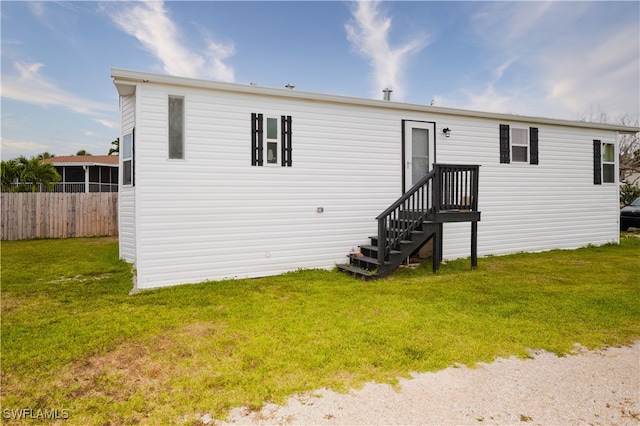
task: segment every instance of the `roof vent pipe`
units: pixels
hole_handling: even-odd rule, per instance
[[[383,99],[387,101],[390,101],[392,90],[388,88],[383,89],[384,97]]]

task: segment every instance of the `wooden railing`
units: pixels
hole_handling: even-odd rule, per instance
[[[439,213],[446,212],[477,212],[478,202],[478,181],[479,165],[458,165],[434,164],[433,170],[417,183],[376,218],[378,222],[378,264],[382,267],[392,251],[400,245],[401,241],[411,239],[411,233],[417,229],[424,220],[437,221]]]
[[[443,211],[477,211],[478,179],[479,166],[459,165],[438,165],[436,164],[434,168],[435,173],[434,180],[434,188],[440,188],[439,197],[435,197],[434,204],[435,213]]]

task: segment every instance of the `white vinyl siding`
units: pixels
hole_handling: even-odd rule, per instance
[[[137,134],[144,135],[144,143],[136,144],[138,207],[142,222],[138,232],[137,285],[141,288],[226,278],[267,276],[302,268],[330,268],[343,261],[354,246],[365,244],[377,228],[375,217],[401,194],[401,113],[397,112],[391,121],[385,110],[304,103],[291,104],[284,100],[226,93],[209,94],[205,91],[172,88],[170,93],[185,97],[185,132],[190,156],[183,162],[162,162],[167,139],[158,123],[166,123],[166,89],[147,83],[138,92],[142,112],[136,127]],[[294,125],[296,167],[250,167],[250,115],[256,111],[291,112]],[[317,207],[323,207],[324,213],[317,213]]]
[[[135,196],[134,187],[123,184],[123,155],[120,155],[120,173],[119,182],[121,182],[119,189],[119,245],[120,257],[124,259],[128,262],[134,262],[136,257],[135,252],[136,239],[135,228]],[[121,96],[121,118],[122,122],[121,135],[121,139],[124,135],[132,133],[135,125],[135,116],[136,98],[134,94],[127,96]]]
[[[377,232],[375,217],[402,194],[402,120],[429,121],[453,130],[449,139],[436,132],[436,162],[481,165],[479,202],[482,218],[478,225],[478,252],[483,255],[577,247],[618,240],[617,193],[615,185],[593,185],[593,139],[615,144],[616,132],[531,122],[525,124],[539,128],[539,165],[517,162],[507,165],[499,163],[499,125],[503,123],[517,129],[523,123],[426,111],[418,109],[349,104],[320,99],[310,102],[300,99],[228,91],[146,83],[138,86],[137,99],[135,162],[135,208],[137,212],[136,247],[121,236],[121,252],[136,250],[137,288],[147,288],[220,279],[268,276],[303,268],[333,268],[336,263],[346,262],[348,253]],[[259,112],[272,117],[292,115],[295,167],[252,167],[251,162],[251,114]],[[183,161],[167,161],[168,119],[167,96],[184,97],[184,143],[189,152]],[[470,223],[444,225],[444,259],[470,256]],[[121,195],[121,211],[132,211],[132,201]]]
[[[539,165],[531,167],[526,163],[513,163],[507,166],[498,162],[496,146],[499,125],[497,121],[459,117],[445,119],[444,124],[456,131],[451,136],[437,145],[438,161],[442,163],[480,164],[478,201],[482,219],[478,224],[478,255],[506,254],[522,251],[532,252],[553,249],[567,249],[618,241],[619,233],[617,228],[619,212],[616,188],[593,185],[593,154],[592,139],[597,138],[614,144],[617,136],[612,132],[547,125],[539,125]],[[470,256],[470,223],[444,224],[444,258],[452,259]]]

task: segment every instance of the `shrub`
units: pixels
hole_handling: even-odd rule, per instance
[[[628,205],[636,198],[640,197],[640,187],[627,183],[620,186],[620,203],[624,205]]]

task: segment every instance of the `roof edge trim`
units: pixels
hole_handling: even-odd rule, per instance
[[[135,93],[137,84],[161,84],[174,86],[206,89],[303,100],[314,102],[322,102],[390,109],[406,110],[445,115],[463,116],[477,118],[483,118],[535,124],[545,124],[613,131],[625,134],[634,134],[640,132],[640,127],[632,127],[620,125],[589,122],[490,112],[467,110],[452,108],[361,98],[273,88],[243,84],[223,82],[135,71],[116,68],[111,68],[111,75],[120,95],[130,95]]]

